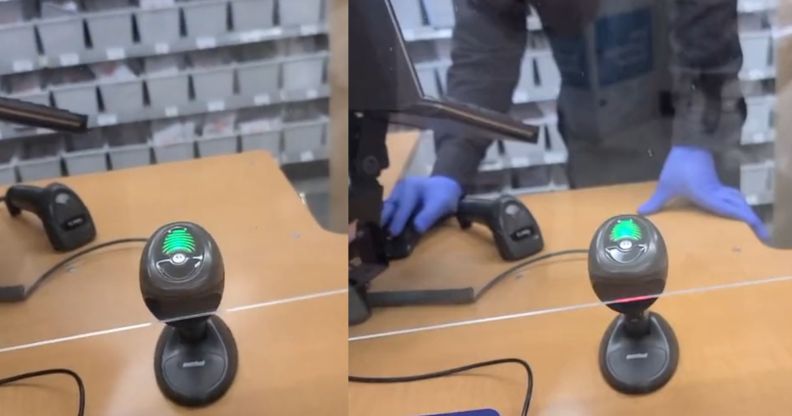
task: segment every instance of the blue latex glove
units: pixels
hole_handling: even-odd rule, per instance
[[[418,233],[424,233],[439,220],[445,216],[456,212],[458,203],[462,195],[462,189],[459,183],[453,179],[442,176],[434,176],[432,177],[410,177],[399,181],[390,196],[384,203],[382,214],[382,222],[383,226],[389,225],[390,235],[400,235],[407,225],[410,218],[416,213],[413,224]]]
[[[769,232],[759,218],[748,204],[740,191],[726,186],[721,183],[717,175],[712,154],[707,150],[701,148],[685,146],[674,146],[666,159],[656,190],[653,196],[638,209],[638,213],[642,215],[649,215],[660,211],[668,201],[679,196],[688,199],[696,205],[715,214],[739,220],[747,223],[761,240],[766,241],[770,239]]]

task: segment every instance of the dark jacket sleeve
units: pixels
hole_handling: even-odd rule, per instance
[[[746,113],[745,103],[742,95],[738,76],[742,63],[742,53],[739,39],[738,26],[737,0],[674,0],[670,2],[671,68],[675,114],[673,124],[673,144],[678,145],[694,145],[718,152],[738,143]]]
[[[506,113],[511,108],[513,92],[519,80],[521,64],[527,41],[526,15],[528,10],[525,2],[518,0],[455,0],[456,23],[452,39],[452,65],[448,73],[448,95],[451,99]],[[478,166],[492,141],[484,138],[436,132],[436,161],[433,174],[447,176],[455,179],[465,187],[469,186],[476,174]]]

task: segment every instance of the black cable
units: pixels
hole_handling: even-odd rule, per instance
[[[142,242],[147,242],[148,238],[125,238],[123,239],[117,239],[98,244],[82,250],[62,260],[43,273],[25,292],[24,298],[26,299],[32,293],[47,279],[62,268],[65,265],[80,257],[106,247],[120,244]]]
[[[471,364],[460,367],[417,375],[396,377],[372,377],[350,376],[348,378],[349,382],[356,383],[379,384],[404,383],[419,381],[444,377],[471,370],[484,367],[511,363],[520,365],[526,370],[527,376],[527,388],[521,416],[527,416],[532,398],[533,384],[533,374],[530,365],[524,360],[517,358],[504,358]]]
[[[564,255],[581,254],[588,254],[588,249],[569,249],[560,251],[546,253],[529,259],[519,263],[500,273],[483,287],[476,296],[476,301],[486,292],[502,280],[519,270],[537,262]]]
[[[43,376],[57,374],[62,374],[67,375],[73,378],[77,384],[79,395],[79,399],[78,416],[83,416],[85,407],[85,389],[84,384],[80,376],[74,371],[67,369],[49,369],[38,371],[25,373],[2,379],[0,379],[0,387],[12,383],[22,380]]]

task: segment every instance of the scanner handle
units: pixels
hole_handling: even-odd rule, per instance
[[[12,216],[16,216],[20,214],[22,210],[32,212],[40,216],[41,202],[45,196],[45,192],[44,188],[28,185],[13,185],[6,191],[5,201],[9,211]]]

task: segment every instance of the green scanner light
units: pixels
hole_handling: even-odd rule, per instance
[[[191,254],[195,252],[196,247],[195,240],[191,233],[185,228],[174,228],[168,232],[163,242],[162,253],[168,256],[176,252],[182,252]]]
[[[642,237],[642,232],[640,227],[631,219],[625,219],[617,222],[617,224],[611,229],[610,238],[614,242],[626,239],[635,240],[640,240]]]

